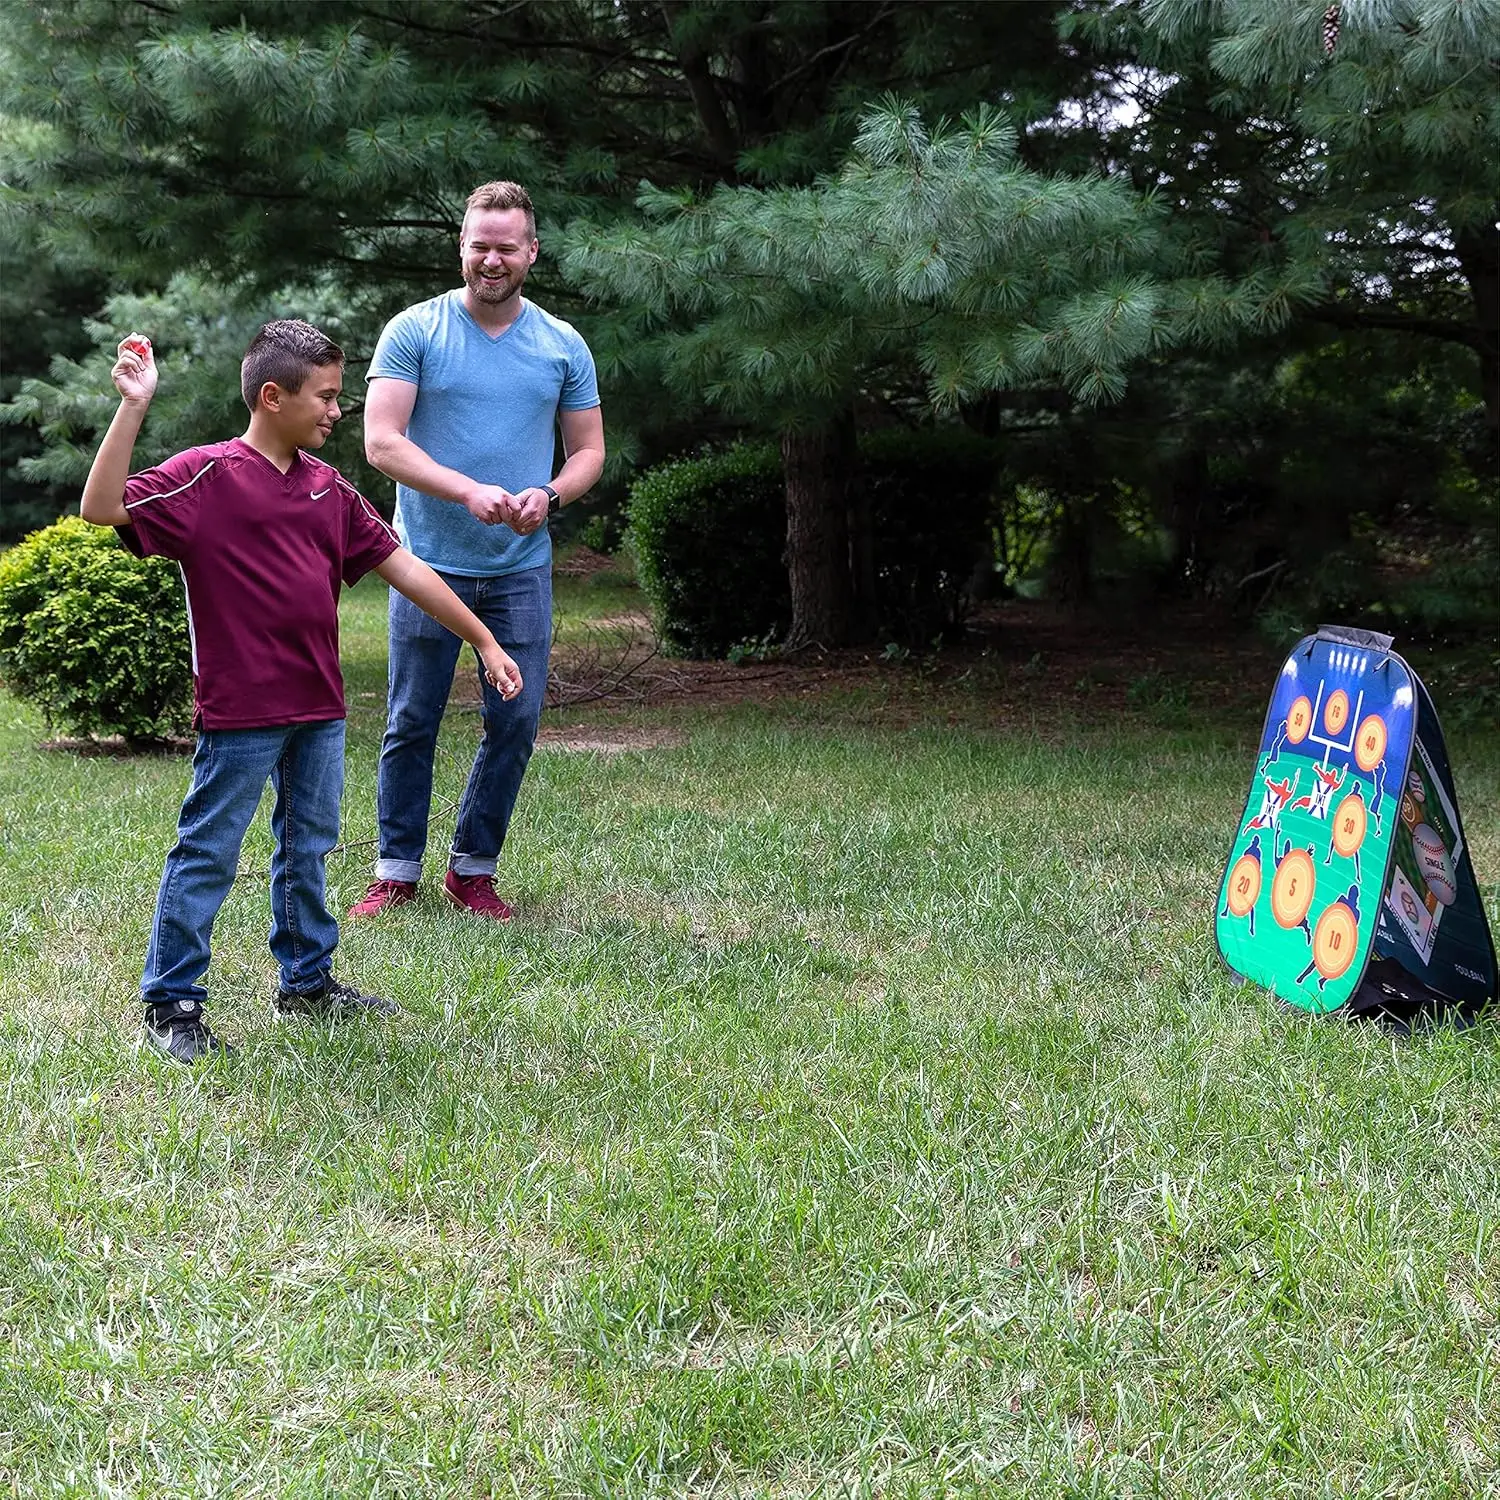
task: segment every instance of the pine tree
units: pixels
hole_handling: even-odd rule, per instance
[[[146,466],[194,444],[225,439],[243,430],[247,417],[238,382],[238,364],[254,331],[270,317],[300,317],[317,324],[349,351],[371,319],[332,284],[282,288],[252,296],[235,296],[222,286],[180,273],[160,292],[114,294],[98,314],[82,321],[91,354],[53,355],[47,374],[24,378],[10,405],[0,406],[0,421],[36,427],[46,443],[39,455],[23,457],[18,466],[23,481],[65,492],[73,503],[88,473],[98,436],[110,423],[118,401],[106,375],[119,341],[132,330],[152,329],[155,355],[163,380],[135,449],[136,462]],[[341,406],[347,419],[336,428],[325,455],[362,488],[375,494],[381,478],[364,463],[358,419],[363,403],[363,362],[355,359],[347,370]]]
[[[563,270],[578,285],[644,314],[615,358],[659,373],[683,398],[708,400],[780,429],[786,467],[794,642],[842,643],[858,638],[866,617],[846,479],[852,464],[852,407],[904,365],[922,370],[931,406],[949,412],[989,391],[1059,384],[1087,403],[1119,397],[1131,362],[1181,344],[1222,340],[1247,327],[1275,327],[1306,288],[1271,273],[1228,281],[1191,275],[1154,207],[1119,181],[1038,173],[1020,163],[1014,129],[992,109],[930,131],[912,106],[893,101],[865,117],[851,158],[839,173],[806,188],[721,187],[705,198],[647,188],[639,199],[646,223],[607,228],[580,223],[569,226]]]
[[[478,179],[511,174],[532,185],[542,212],[536,297],[582,325],[600,357],[613,455],[646,461],[740,425],[782,431],[791,487],[822,501],[796,505],[791,557],[830,598],[826,618],[804,611],[801,629],[830,638],[858,632],[862,575],[859,494],[840,498],[856,411],[936,405],[988,423],[1031,409],[1060,415],[1056,495],[1099,493],[1099,474],[1077,475],[1077,450],[1112,452],[1093,416],[1146,366],[1162,410],[1175,408],[1169,353],[1242,330],[1319,326],[1338,339],[1372,327],[1477,353],[1492,422],[1495,399],[1495,0],[1390,0],[1335,8],[1302,0],[1004,3],[859,4],[836,0],[554,0],[530,7],[503,0],[182,0],[147,7],[128,0],[0,0],[0,113],[23,128],[3,137],[5,241],[106,296],[160,294],[179,271],[166,305],[190,325],[173,359],[221,358],[195,319],[329,309],[357,367],[385,315],[450,280],[462,197]],[[12,412],[52,424],[39,474],[71,473],[106,385],[101,358],[34,382]],[[960,135],[891,124],[841,173],[862,109],[889,88],[914,102],[916,126],[999,100],[1019,133],[1013,144],[965,168]],[[653,290],[623,291],[631,239],[670,250]],[[1224,396],[1276,363],[1263,338],[1241,376],[1238,352],[1215,365]],[[600,259],[560,275],[564,224],[589,225]],[[891,185],[920,171],[948,183],[943,193],[908,193]],[[1171,443],[1150,430],[1132,441],[1158,444],[1154,472],[1173,467]],[[1194,357],[1182,389],[1202,388]]]
[[[351,282],[376,281],[395,299],[426,290],[436,269],[448,272],[463,198],[477,181],[508,176],[534,186],[544,228],[608,204],[627,213],[640,180],[704,191],[721,182],[805,183],[843,158],[857,113],[882,87],[898,86],[937,109],[962,109],[1020,80],[1035,91],[1050,72],[1043,112],[1087,70],[1079,57],[1059,54],[1048,9],[1024,2],[867,6],[836,0],[780,5],[768,0],[553,0],[537,7],[486,0],[318,0],[191,0],[149,7],[128,0],[0,0],[4,20],[0,110],[47,126],[13,169],[11,211],[25,213],[55,251],[78,248],[133,285],[160,285],[177,269],[280,286],[329,268]]]
[[[344,290],[351,356],[364,355],[383,316],[453,278],[454,238],[465,195],[478,180],[509,175],[533,186],[544,249],[531,283],[539,302],[578,320],[599,347],[628,345],[632,314],[608,320],[555,270],[559,225],[583,213],[604,225],[632,219],[639,181],[706,194],[717,184],[804,185],[843,159],[859,109],[883,87],[899,86],[934,110],[958,110],[1005,91],[1019,112],[1044,119],[1094,68],[1077,49],[1058,49],[1050,9],[1022,0],[871,6],[844,0],[651,0],[553,0],[533,7],[488,0],[318,0],[191,0],[151,7],[124,0],[0,0],[0,109],[38,124],[26,152],[6,163],[7,205],[44,256],[89,267],[105,294],[159,290],[180,270],[236,306],[279,300],[281,288],[320,283]],[[663,416],[653,388],[602,360],[613,458],[669,450],[706,431]],[[69,405],[40,381],[12,415],[27,417]]]
[[[1150,113],[1123,147],[1140,184],[1171,194],[1187,214],[1219,215],[1221,266],[1282,264],[1317,287],[1305,315],[1338,328],[1389,331],[1456,343],[1473,352],[1491,434],[1500,439],[1500,0],[1395,0],[1328,6],[1313,0],[1149,0],[1140,8],[1100,3],[1075,11],[1062,23],[1065,34],[1135,55]]]

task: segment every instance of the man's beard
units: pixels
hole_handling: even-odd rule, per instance
[[[524,272],[515,277],[509,274],[499,282],[487,282],[479,272],[466,272],[465,277],[466,285],[476,299],[489,304],[503,304],[520,292],[526,278]]]

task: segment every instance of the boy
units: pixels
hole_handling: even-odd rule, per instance
[[[80,508],[86,521],[113,526],[132,553],[175,558],[183,572],[192,642],[197,741],[192,780],[161,881],[142,981],[146,1041],[183,1064],[230,1049],[212,1033],[202,1013],[212,925],[234,879],[241,842],[269,777],[275,790],[270,947],[281,972],[275,1012],[331,1020],[397,1013],[396,1003],[341,984],[330,972],[339,929],[325,902],[325,860],[337,839],[343,772],[345,707],[338,658],[338,591],[372,570],[476,649],[489,682],[508,699],[522,690],[520,671],[486,628],[429,567],[404,550],[376,512],[333,468],[314,457],[338,419],[344,352],[304,321],[269,322],[252,338],[241,367],[241,387],[251,420],[242,438],[185,451],[140,474],[128,474],[133,446],[158,382],[149,340],[135,333],[121,343],[111,375],[122,401],[90,469]]]

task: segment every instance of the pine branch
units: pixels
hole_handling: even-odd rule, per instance
[[[803,63],[782,75],[777,86],[785,92],[802,76],[813,71],[824,58],[837,54],[842,54],[840,68],[858,43],[875,32],[886,23],[894,12],[894,7],[886,0],[872,7],[871,18],[866,24],[837,42],[829,44],[809,56]]]
[[[1368,307],[1356,308],[1341,304],[1324,303],[1305,310],[1303,315],[1311,320],[1349,329],[1375,329],[1409,333],[1461,344],[1479,352],[1494,346],[1494,335],[1486,335],[1476,324]]]

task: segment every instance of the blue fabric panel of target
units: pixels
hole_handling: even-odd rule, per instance
[[[1319,635],[1300,640],[1281,669],[1268,711],[1247,803],[1232,846],[1216,909],[1216,939],[1230,968],[1300,1008],[1321,1014],[1340,1008],[1359,984],[1380,928],[1385,875],[1401,823],[1399,811],[1416,734],[1417,687],[1404,661],[1387,649]]]
[[[1446,748],[1433,703],[1423,683],[1413,674],[1417,703],[1416,733],[1405,777],[1398,791],[1398,819],[1375,943],[1375,956],[1393,959],[1428,991],[1461,1004],[1477,1007],[1497,994],[1497,967],[1495,951],[1463,827]]]

